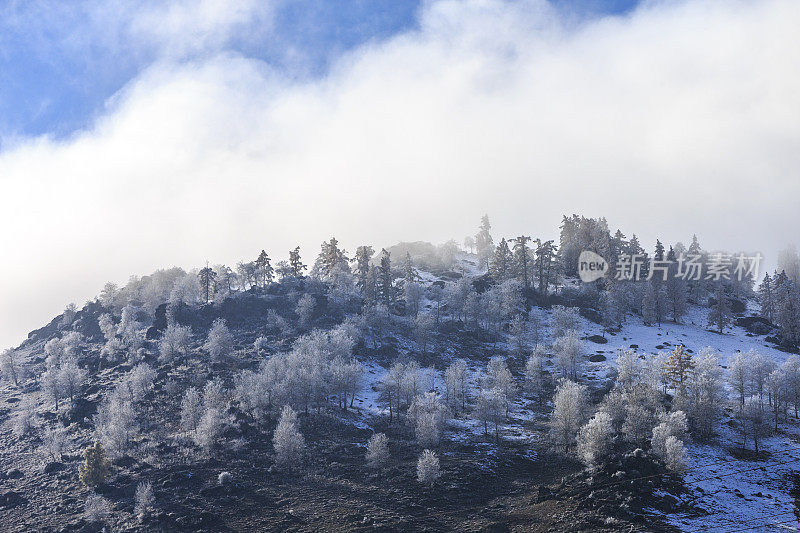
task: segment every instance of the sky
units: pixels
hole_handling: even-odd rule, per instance
[[[95,296],[106,281],[124,283],[128,277],[175,265],[188,268],[253,259],[263,247],[277,261],[298,244],[310,263],[323,240],[335,235],[349,250],[366,243],[379,248],[404,240],[444,241],[474,233],[482,213],[490,214],[496,237],[524,234],[554,238],[563,213],[606,217],[612,228],[637,233],[642,243],[689,241],[694,232],[708,249],[762,251],[768,263],[788,243],[797,241],[800,159],[800,40],[800,3],[793,0],[553,0],[427,0],[422,2],[387,0],[247,0],[101,1],[11,0],[0,4],[0,229],[0,347],[15,345],[73,301],[80,304]]]

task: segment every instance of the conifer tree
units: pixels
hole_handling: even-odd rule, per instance
[[[518,278],[522,278],[523,286],[526,290],[530,288],[530,269],[529,265],[530,261],[530,250],[526,244],[531,241],[531,237],[527,236],[519,236],[514,239],[514,269]]]
[[[259,283],[262,287],[266,287],[270,283],[271,283],[274,277],[274,270],[271,264],[270,259],[265,251],[263,249],[255,261],[256,273]]]
[[[771,322],[775,322],[775,303],[774,299],[772,279],[767,272],[758,288],[758,293],[761,309],[761,316]]]
[[[536,247],[534,267],[538,283],[538,290],[540,294],[546,295],[549,285],[554,282],[554,277],[556,254],[555,245],[553,240],[542,241],[536,238]]]
[[[731,310],[727,302],[727,300],[722,283],[718,282],[716,290],[715,302],[708,316],[708,326],[712,325],[717,327],[719,333],[723,332],[724,328],[730,324],[732,316]]]
[[[102,445],[98,440],[92,445],[88,447],[84,450],[84,460],[83,464],[79,466],[79,480],[86,486],[90,488],[94,488],[106,481],[109,471],[109,463]]]
[[[299,246],[289,252],[289,264],[290,274],[295,277],[299,278],[303,276],[303,271],[307,269],[307,266],[302,263],[300,255],[300,248]]]
[[[214,281],[217,276],[216,272],[207,265],[206,267],[200,270],[198,275],[205,300],[207,304],[210,300],[213,289]]]
[[[381,251],[380,262],[377,273],[377,280],[378,296],[388,308],[394,300],[394,295],[393,276],[391,270],[391,261],[390,254],[387,250],[383,249]]]
[[[481,220],[480,228],[475,237],[475,243],[477,251],[479,266],[488,271],[490,259],[494,249],[493,239],[490,233],[491,226],[488,215],[484,215]]]
[[[499,283],[507,279],[511,273],[512,261],[512,254],[505,239],[501,237],[501,240],[496,248],[489,268],[489,272],[493,279]]]
[[[685,392],[686,385],[693,370],[695,365],[691,354],[686,351],[683,345],[677,345],[668,358],[665,364],[664,372],[670,384],[680,392]]]
[[[355,257],[357,285],[360,290],[365,293],[366,289],[367,279],[370,267],[370,261],[375,252],[371,246],[359,246],[356,251]]]

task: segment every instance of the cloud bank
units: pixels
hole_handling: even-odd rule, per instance
[[[340,57],[325,78],[300,82],[228,46],[232,39],[246,38],[249,31],[269,31],[270,15],[259,3],[204,2],[197,10],[182,2],[124,20],[124,29],[154,56],[149,66],[116,94],[93,126],[64,140],[18,139],[0,153],[0,247],[5,255],[0,274],[0,345],[15,344],[73,300],[80,303],[98,292],[103,283],[169,266],[198,267],[208,261],[234,263],[265,249],[278,260],[299,243],[310,262],[322,240],[335,234],[349,250],[364,242],[381,247],[402,240],[464,238],[485,211],[492,219],[498,236],[523,233],[554,238],[562,214],[606,215],[612,227],[637,232],[643,242],[689,240],[694,232],[708,248],[758,250],[768,255],[797,237],[800,175],[800,51],[795,33],[800,24],[800,4],[791,0],[648,2],[626,16],[573,21],[541,1],[441,0],[424,4],[417,29],[366,45]]]

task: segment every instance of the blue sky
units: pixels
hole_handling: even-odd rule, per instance
[[[158,57],[154,49],[116,50],[103,53],[108,44],[104,37],[93,42],[91,36],[104,28],[93,27],[82,10],[40,2],[9,2],[0,25],[0,139],[47,135],[57,139],[87,127],[103,112],[105,102]],[[278,3],[272,25],[254,39],[226,43],[229,49],[246,56],[262,60],[291,78],[301,79],[324,76],[332,61],[343,53],[368,42],[379,41],[416,27],[420,1],[414,0],[296,0]],[[637,0],[552,0],[552,4],[567,17],[586,18],[627,13],[637,4]],[[88,39],[75,43],[72,34],[86,34]],[[76,3],[90,6],[91,2]]]

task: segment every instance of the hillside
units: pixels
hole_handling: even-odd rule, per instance
[[[587,469],[569,443],[565,454],[552,437],[554,393],[564,372],[562,320],[573,320],[578,351],[573,381],[585,385],[588,400],[581,426],[610,394],[625,388],[616,361],[627,350],[635,355],[642,377],[659,353],[669,354],[679,345],[694,355],[709,347],[719,356],[720,377],[738,352],[756,351],[780,366],[791,356],[766,338],[735,324],[721,333],[708,330],[709,306],[692,302],[681,322],[646,326],[641,316],[630,312],[618,327],[603,326],[584,286],[568,277],[545,298],[532,292],[504,296],[508,284],[493,284],[480,272],[475,255],[459,251],[451,264],[429,270],[413,266],[414,281],[408,281],[410,265],[393,270],[393,286],[419,285],[420,297],[399,296],[393,307],[362,307],[360,296],[342,290],[341,275],[286,276],[280,281],[229,292],[209,303],[188,302],[173,290],[157,306],[140,298],[134,308],[105,295],[35,331],[15,351],[16,384],[5,366],[1,397],[0,522],[4,531],[94,531],[106,525],[115,531],[287,531],[447,530],[472,531],[733,531],[759,518],[793,519],[798,425],[789,406],[777,432],[763,432],[759,454],[743,450],[733,403],[719,403],[712,436],[685,436],[686,464],[676,472],[650,449],[650,431],[674,400],[674,390],[663,397],[640,444],[619,432],[602,463]],[[282,463],[273,440],[284,403],[294,406],[305,449]],[[98,439],[103,443],[110,462],[108,478],[90,489],[78,478],[84,450]],[[442,294],[460,283],[480,300],[474,324],[468,307],[458,311]],[[441,470],[431,485],[418,481],[418,458],[425,447],[436,451]],[[377,432],[388,436],[388,454],[375,469],[365,460],[369,439]],[[456,399],[449,367],[464,359],[463,395]],[[152,484],[153,497],[145,513],[135,509],[137,486]],[[198,390],[196,425],[187,427],[187,390]],[[514,312],[500,311],[496,323],[490,313],[493,294]],[[59,367],[62,378],[55,397],[46,372]],[[74,390],[64,388],[65,367],[74,359]],[[386,397],[399,365],[403,375],[394,400]],[[103,498],[98,512],[87,512],[87,498],[96,493]],[[496,361],[505,361],[511,380],[503,385]],[[529,361],[535,356],[542,369],[533,384]],[[420,420],[430,420],[434,429],[420,429]],[[176,340],[168,347],[163,339],[174,333]],[[628,421],[633,400],[625,396]],[[175,328],[188,327],[184,340]]]

